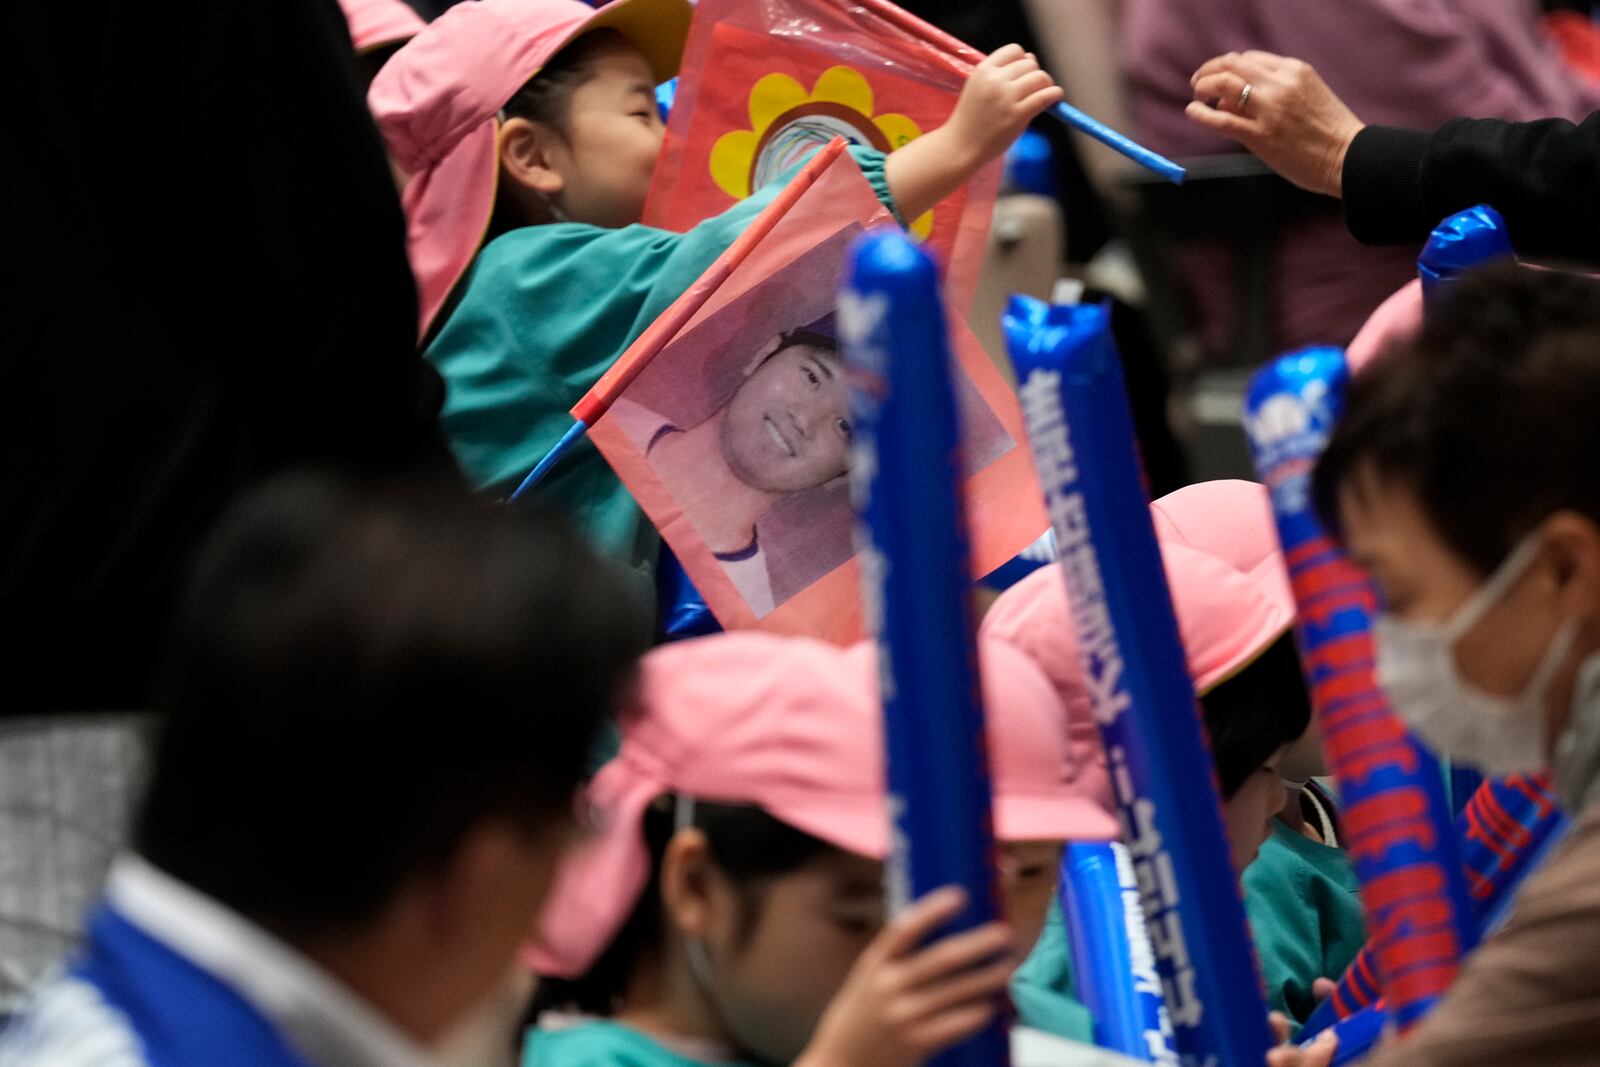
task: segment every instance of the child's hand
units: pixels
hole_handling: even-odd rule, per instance
[[[979,165],[1003,154],[1022,133],[1033,118],[1062,99],[1063,92],[1050,75],[1041,68],[1035,56],[1016,44],[1009,44],[989,55],[970,74],[953,113],[946,124],[954,142],[964,151],[970,151]]]
[[[1323,1031],[1309,1046],[1302,1048],[1289,1042],[1290,1026],[1288,1019],[1282,1013],[1272,1012],[1269,1016],[1269,1021],[1275,1036],[1281,1044],[1268,1052],[1266,1059],[1268,1067],[1329,1067],[1338,1047],[1337,1034],[1331,1029]]]
[[[1006,953],[1009,934],[1003,925],[995,923],[923,944],[965,906],[966,893],[954,887],[928,894],[890,924],[869,944],[823,1015],[810,1042],[793,1067],[916,1067],[947,1047],[976,1034],[993,1020],[1015,964]]]
[[[1031,55],[1015,44],[1003,47],[982,61],[970,74],[952,114],[943,125],[893,152],[885,164],[885,177],[902,219],[914,220],[961,187],[986,164],[1002,154],[1018,138],[1033,117],[1062,99],[1062,91]]]

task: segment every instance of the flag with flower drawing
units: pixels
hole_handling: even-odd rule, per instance
[[[968,72],[982,55],[884,0],[699,0],[664,145],[645,212],[645,223],[680,232],[722,211],[795,166],[810,151],[838,135],[850,143],[890,152],[942,124],[953,110]],[[1002,164],[996,160],[965,187],[919,218],[904,220],[912,233],[929,244],[946,268],[947,293],[959,311],[969,306],[984,251]]]

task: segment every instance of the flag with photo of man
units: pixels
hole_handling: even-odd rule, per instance
[[[590,437],[654,524],[723,627],[807,634],[845,644],[867,636],[847,477],[857,456],[850,419],[850,391],[839,347],[837,295],[850,243],[869,228],[896,224],[839,138],[815,153],[746,233],[652,326],[573,412],[591,426]],[[960,471],[970,528],[973,574],[983,575],[1014,557],[1047,526],[1016,399],[955,310],[951,309],[952,373],[963,432],[958,456],[929,456]]]

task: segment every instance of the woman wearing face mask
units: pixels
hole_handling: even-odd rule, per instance
[[[1347,410],[1315,474],[1319,509],[1380,587],[1387,610],[1376,625],[1379,676],[1396,709],[1427,744],[1493,774],[1552,767],[1557,791],[1575,818],[1568,838],[1520,892],[1508,923],[1473,953],[1447,998],[1409,1037],[1366,1062],[1383,1067],[1519,1063],[1592,1065],[1600,1053],[1600,679],[1600,282],[1580,276],[1495,267],[1461,282],[1450,303],[1414,337],[1382,355],[1352,386]],[[1274,1067],[1319,1067],[1331,1061],[1336,1042],[1328,1038],[1307,1051],[1280,1049],[1268,1055]]]

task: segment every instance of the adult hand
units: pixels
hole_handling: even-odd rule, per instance
[[[1338,98],[1308,63],[1264,52],[1252,51],[1221,55],[1203,64],[1190,79],[1195,98],[1184,111],[1191,120],[1238,141],[1290,182],[1311,191],[1337,197],[1341,194],[1343,163],[1350,144],[1364,125]]]

